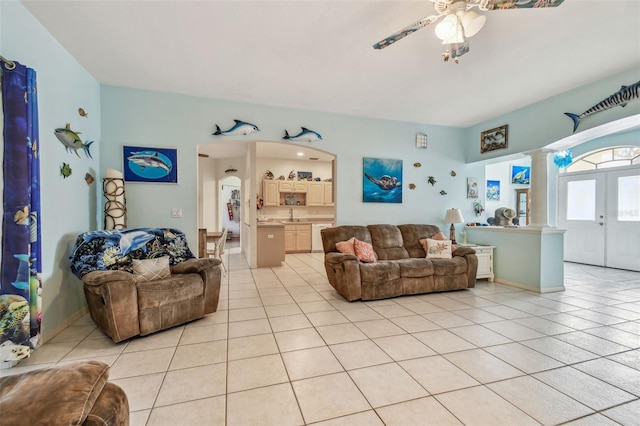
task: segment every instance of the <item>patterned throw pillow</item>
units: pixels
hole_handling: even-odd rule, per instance
[[[442,240],[426,239],[427,244],[426,257],[429,258],[445,258],[452,259],[451,240],[440,241]]]
[[[355,253],[359,260],[366,263],[374,263],[378,260],[372,245],[368,243],[355,239],[354,243]]]
[[[344,253],[356,255],[354,246],[355,238],[356,237],[353,237],[348,240],[336,243],[336,248],[339,252]]]
[[[434,235],[431,239],[439,241],[447,241],[452,242],[446,238],[442,232],[437,233],[439,234]],[[425,252],[426,253],[428,252],[427,241],[427,239],[420,239],[419,241]],[[451,247],[451,251],[452,253],[456,250],[457,246],[452,244]]]
[[[169,263],[169,256],[165,256],[157,258],[140,260],[133,259],[132,264],[133,273],[138,282],[144,282],[158,280],[167,278],[171,275]]]

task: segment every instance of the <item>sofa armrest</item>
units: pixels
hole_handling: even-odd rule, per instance
[[[193,258],[185,261],[172,266],[171,269],[172,274],[200,273],[204,270],[221,264],[220,260],[212,258]]]
[[[467,274],[468,288],[474,288],[476,283],[477,270],[478,266],[478,261],[475,250],[470,247],[458,246],[455,251],[451,252],[453,257],[459,256],[460,257],[464,257],[467,263]]]
[[[218,307],[221,283],[221,260],[212,258],[193,258],[172,266],[172,274],[183,274],[196,273],[200,275],[203,281],[204,289],[204,310],[205,314],[216,312]]]
[[[84,290],[91,317],[101,330],[111,338],[116,343],[139,334],[138,302],[136,280],[133,274],[125,271],[94,271],[83,275]]]
[[[477,252],[472,247],[458,246],[456,246],[456,249],[452,251],[452,256],[464,256],[470,254],[474,254]]]
[[[325,254],[325,268],[329,282],[346,300],[353,301],[361,298],[361,286],[360,263],[356,255],[336,252],[330,252]]]

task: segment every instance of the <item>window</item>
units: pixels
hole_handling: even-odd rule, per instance
[[[620,146],[618,147],[608,148],[593,152],[588,153],[581,156],[574,160],[570,166],[566,168],[566,172],[572,172],[590,170],[636,165],[640,164],[640,147],[634,146]]]

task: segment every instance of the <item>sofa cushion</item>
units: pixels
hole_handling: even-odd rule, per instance
[[[403,239],[402,234],[397,226],[393,225],[384,224],[380,225],[371,225],[367,226],[371,235],[372,244],[379,260],[392,260],[408,258],[409,254],[403,245]]]
[[[351,237],[351,238],[345,241],[341,241],[336,243],[335,245],[337,250],[342,253],[353,254],[355,255],[355,249],[354,245],[355,241],[355,237]]]
[[[465,258],[460,256],[456,256],[450,259],[430,259],[433,265],[434,269],[434,274],[440,276],[446,275],[465,274],[467,271],[467,262]]]
[[[44,423],[54,425],[79,425],[84,421],[107,382],[109,369],[107,364],[95,360],[85,362],[78,362],[47,368],[29,371],[25,373],[0,378],[0,423],[10,425],[32,425]]]
[[[162,256],[162,257],[151,259],[134,259],[132,262],[133,273],[138,282],[142,282],[160,280],[169,277],[171,273],[168,256]]]
[[[393,261],[382,261],[374,263],[360,263],[360,276],[362,282],[380,282],[391,281],[400,278],[400,268],[398,263]]]
[[[400,268],[400,273],[401,277],[405,278],[417,278],[429,276],[434,274],[434,268],[432,263],[430,259],[424,258],[410,258],[406,259],[400,259],[396,261]]]
[[[372,263],[378,261],[372,245],[366,242],[361,241],[355,238],[354,243],[355,256],[356,255],[360,261],[368,263]]]
[[[178,274],[162,280],[136,283],[138,299],[138,307],[139,311],[177,303],[191,298],[202,297],[204,289],[201,276],[198,274]]]
[[[443,241],[439,240],[427,239],[427,252],[426,257],[431,259],[436,258],[451,258],[451,241],[447,240]]]
[[[421,245],[419,241],[422,239],[430,238],[441,231],[437,226],[422,224],[404,224],[402,225],[398,225],[398,228],[401,232],[403,240],[403,244],[409,255],[409,257],[416,258],[424,258],[426,255],[426,251]]]

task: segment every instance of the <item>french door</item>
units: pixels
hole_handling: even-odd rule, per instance
[[[607,169],[595,172],[577,172],[559,176],[558,201],[558,226],[567,230],[565,234],[565,260],[593,265],[640,271],[640,173],[640,167],[634,166],[616,169]]]

